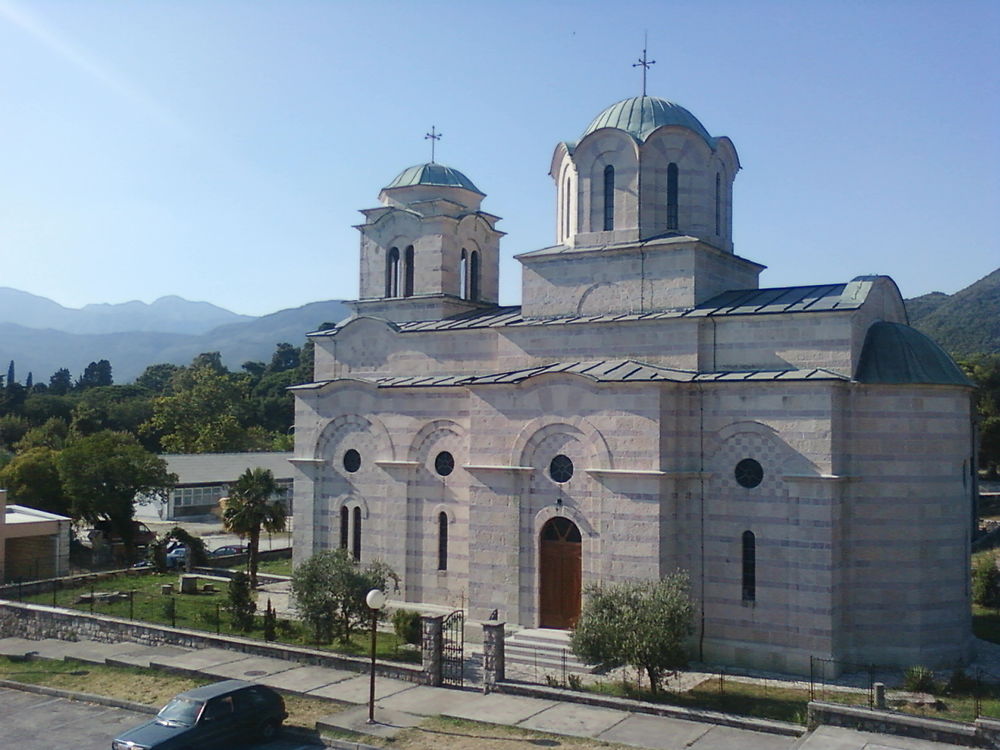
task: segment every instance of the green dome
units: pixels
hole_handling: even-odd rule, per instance
[[[462,188],[485,196],[461,171],[433,162],[424,164],[412,166],[404,170],[390,183],[384,189],[425,185]]]
[[[697,133],[711,148],[715,149],[715,140],[693,114],[683,107],[670,101],[654,97],[642,96],[623,100],[605,109],[591,122],[581,138],[585,137],[596,130],[607,127],[619,129],[629,133],[639,142],[643,142],[653,131],[662,126],[673,125],[685,127]]]
[[[855,379],[861,383],[884,384],[937,384],[970,386],[971,384],[953,359],[928,337],[910,326],[888,322],[876,322],[869,327],[862,350]]]

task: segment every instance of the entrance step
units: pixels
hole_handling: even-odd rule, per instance
[[[505,639],[505,662],[514,667],[531,669],[541,674],[551,673],[563,680],[564,674],[575,673],[592,673],[595,668],[584,664],[572,652],[569,641],[570,637],[569,631],[546,629],[521,629]]]

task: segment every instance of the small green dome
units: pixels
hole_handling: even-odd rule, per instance
[[[970,382],[952,358],[933,341],[922,333],[906,325],[883,321],[873,323],[868,329],[862,350],[855,378],[858,382],[876,384],[934,384],[971,386]]]
[[[626,99],[605,109],[593,120],[583,134],[582,138],[599,129],[608,127],[622,130],[630,134],[641,143],[655,130],[660,127],[670,125],[682,126],[697,133],[711,148],[715,149],[715,140],[693,114],[678,104],[657,97],[643,96]]]
[[[462,188],[485,196],[463,173],[455,169],[433,162],[409,167],[404,170],[389,184],[384,189],[424,185]]]

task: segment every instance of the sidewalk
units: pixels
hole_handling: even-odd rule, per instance
[[[519,696],[422,686],[387,678],[376,679],[376,726],[366,725],[369,675],[335,669],[307,666],[295,662],[217,649],[190,649],[170,646],[150,647],[134,643],[71,642],[51,639],[36,641],[19,638],[1,638],[0,656],[22,656],[30,652],[49,659],[73,658],[84,662],[159,668],[220,679],[236,678],[257,682],[289,693],[356,704],[351,708],[318,721],[317,729],[338,729],[388,738],[408,727],[419,725],[425,718],[436,715],[525,728],[554,734],[590,738],[657,750],[860,750],[877,747],[881,750],[953,750],[953,745],[825,727],[800,738],[612,709]]]

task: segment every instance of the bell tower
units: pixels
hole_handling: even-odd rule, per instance
[[[374,316],[395,322],[440,319],[464,312],[496,305],[498,300],[499,240],[504,233],[494,228],[500,217],[479,210],[485,195],[460,171],[432,161],[405,169],[379,192],[380,206],[362,211],[366,222],[355,227],[361,232],[360,299],[351,304],[356,314]]]

